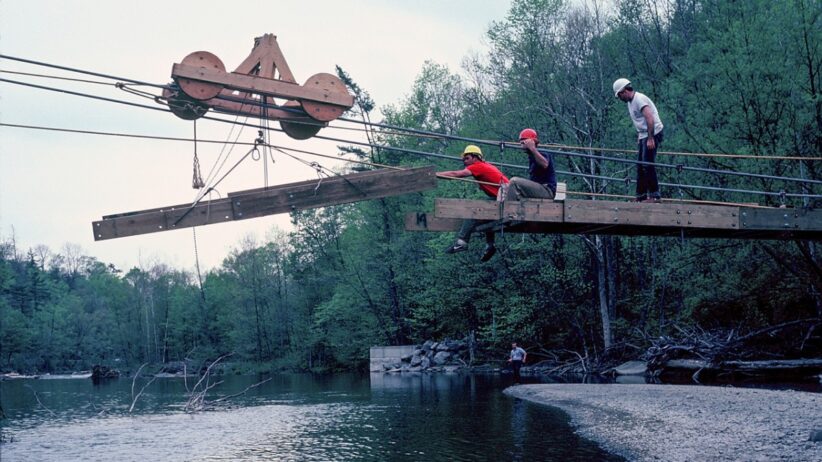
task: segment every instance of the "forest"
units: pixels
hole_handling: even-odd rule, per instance
[[[420,343],[427,340],[474,338],[486,358],[502,358],[513,339],[537,358],[579,357],[592,364],[610,355],[640,357],[656,338],[694,332],[743,334],[796,320],[822,320],[822,259],[819,242],[586,235],[499,235],[499,253],[488,263],[480,263],[481,239],[475,239],[469,252],[445,255],[454,234],[404,232],[405,213],[433,209],[434,197],[481,198],[476,185],[442,180],[435,191],[292,213],[292,230],[271,232],[272,239],[240,241],[219,267],[200,274],[159,264],[126,270],[85,255],[78,246],[19,248],[13,235],[0,241],[0,371],[54,372],[90,369],[95,363],[132,370],[143,364],[233,355],[230,361],[258,369],[340,370],[365,368],[369,346]],[[428,61],[402,101],[380,107],[385,124],[465,137],[513,142],[525,126],[538,130],[541,142],[567,146],[595,157],[554,156],[558,171],[578,173],[559,177],[573,191],[631,196],[633,185],[603,177],[634,178],[634,165],[609,162],[596,156],[635,157],[636,136],[624,104],[613,97],[612,81],[624,76],[656,103],[666,130],[659,160],[682,165],[822,180],[817,158],[822,152],[822,4],[819,0],[620,0],[610,1],[514,0],[507,15],[488,26],[486,52],[467,56],[459,71]],[[438,170],[462,168],[456,157],[467,143],[446,138],[403,136],[395,131],[376,128],[368,134],[374,144],[451,155],[455,160],[423,158],[401,150],[339,146],[339,154],[381,164],[400,166],[435,165]],[[660,182],[767,191],[822,192],[772,179],[725,176],[671,169],[660,170]],[[754,196],[731,191],[663,187],[662,197],[781,205],[779,196]],[[794,358],[822,356],[820,333],[804,327],[789,334],[816,340],[781,348],[778,354]],[[357,99],[351,117],[376,118],[377,103],[341,68],[337,70]],[[485,148],[488,161],[526,166],[522,150]],[[817,200],[788,197],[787,207],[819,207]],[[674,153],[736,154],[740,157],[694,156]],[[508,176],[523,175],[521,170],[502,168]]]

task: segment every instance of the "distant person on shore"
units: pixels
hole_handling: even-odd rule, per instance
[[[660,202],[661,198],[655,166],[653,165],[658,148],[663,140],[663,126],[656,107],[652,100],[645,95],[633,89],[629,80],[621,77],[613,83],[613,89],[616,97],[627,104],[629,115],[638,133],[638,161],[651,163],[649,164],[637,164],[636,202]],[[649,136],[649,127],[653,128]]]
[[[519,142],[528,156],[529,164],[529,179],[518,177],[513,177],[510,182],[505,200],[519,200],[523,198],[531,198],[554,199],[557,188],[557,179],[553,159],[550,153],[539,151],[538,146],[539,142],[537,133],[534,129],[526,128],[519,133]]]
[[[513,373],[513,377],[514,383],[521,383],[520,369],[525,362],[527,357],[527,354],[525,350],[518,346],[516,342],[513,342],[508,361],[511,365]]]
[[[501,184],[507,184],[509,180],[497,167],[485,161],[481,150],[477,145],[467,145],[462,154],[462,158],[465,168],[460,170],[437,172],[437,176],[459,178],[472,176],[475,180],[482,182],[478,184],[481,191],[485,193],[490,200],[496,200]],[[471,235],[478,226],[489,222],[486,220],[465,219],[453,245],[446,249],[446,253],[455,253],[467,250]],[[486,245],[481,261],[485,262],[491,259],[496,252],[495,241],[495,234],[493,230],[485,231]]]

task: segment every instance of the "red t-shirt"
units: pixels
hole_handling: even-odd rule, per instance
[[[498,169],[494,166],[484,161],[479,161],[466,167],[472,174],[476,180],[486,182],[493,183],[495,185],[479,184],[480,189],[489,196],[495,198],[499,189],[499,183],[509,183],[508,178]]]

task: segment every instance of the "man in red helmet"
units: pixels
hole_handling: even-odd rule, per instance
[[[505,200],[518,200],[522,198],[536,198],[553,199],[556,193],[557,181],[553,158],[550,152],[543,152],[538,149],[538,136],[536,131],[530,128],[526,128],[520,132],[519,139],[524,151],[528,154],[529,162],[529,179],[518,177],[512,177]]]
[[[478,186],[490,199],[496,200],[501,184],[506,184],[510,181],[503,173],[492,164],[485,162],[480,147],[473,145],[467,145],[462,154],[462,158],[465,168],[461,170],[438,172],[438,176],[458,178],[471,176],[479,182]],[[476,227],[489,221],[482,220],[466,219],[463,223],[454,244],[447,249],[445,253],[455,253],[467,250],[471,235]],[[480,259],[484,262],[490,260],[496,252],[494,230],[485,231],[486,245],[484,253]]]

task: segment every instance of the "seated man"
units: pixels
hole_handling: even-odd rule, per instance
[[[518,177],[512,177],[505,200],[518,200],[522,198],[535,198],[554,199],[557,189],[557,181],[553,158],[549,152],[544,153],[538,150],[537,146],[539,142],[537,132],[529,127],[520,132],[519,138],[524,151],[529,155],[529,179]]]
[[[438,172],[439,176],[456,178],[473,176],[478,181],[483,182],[478,184],[479,188],[492,200],[496,199],[501,184],[508,183],[508,178],[498,169],[489,163],[485,162],[480,147],[473,145],[467,145],[462,154],[462,158],[465,168],[461,170]],[[457,239],[454,244],[447,249],[445,253],[454,253],[467,250],[471,234],[477,226],[489,222],[485,220],[465,219],[457,235]],[[486,240],[485,252],[480,260],[484,262],[490,260],[496,252],[494,230],[490,230],[485,232]]]

